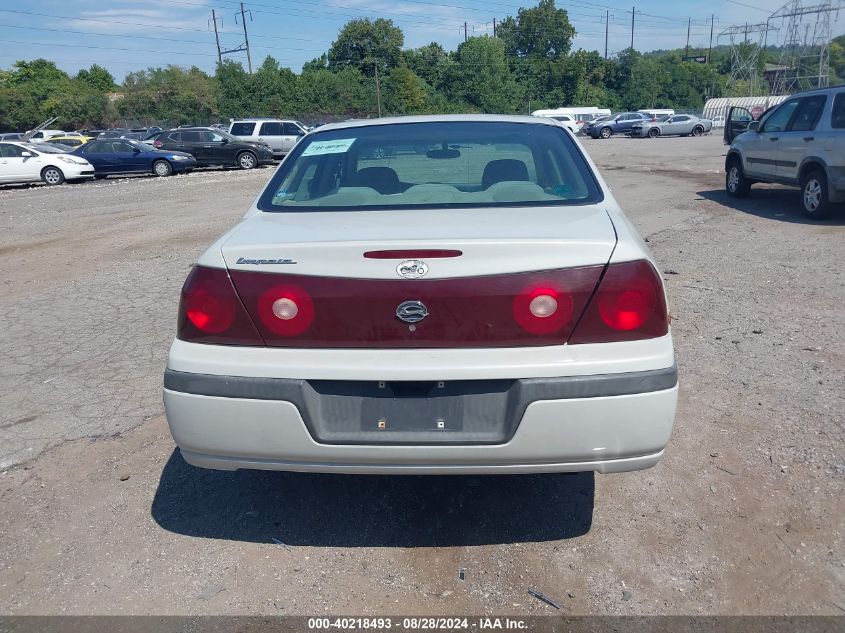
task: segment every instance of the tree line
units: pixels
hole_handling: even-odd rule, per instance
[[[152,125],[206,124],[241,116],[289,116],[313,122],[337,118],[374,116],[378,111],[390,115],[469,112],[514,113],[571,105],[593,105],[614,109],[670,108],[687,111],[701,110],[707,98],[726,95],[731,62],[728,47],[716,47],[707,65],[684,61],[683,49],[643,54],[630,48],[607,60],[596,51],[571,50],[576,32],[565,10],[556,7],[555,0],[541,0],[536,7],[524,8],[501,22],[494,36],[471,37],[450,52],[435,42],[416,49],[404,49],[404,33],[388,19],[356,19],[346,23],[326,53],[305,64],[298,75],[269,55],[253,74],[248,74],[240,63],[225,59],[211,75],[196,67],[169,66],[128,73],[120,85],[104,67],[95,64],[71,77],[49,60],[17,61],[9,70],[0,70],[0,130],[26,130],[52,116],[58,117],[56,125],[66,129],[120,125]],[[845,35],[831,42],[831,84],[845,79]],[[778,62],[779,51],[768,49],[761,51],[759,65]],[[747,88],[736,86],[739,95]]]

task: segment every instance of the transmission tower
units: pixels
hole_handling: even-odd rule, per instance
[[[728,38],[731,51],[731,71],[726,88],[728,93],[747,92],[747,96],[755,96],[755,91],[762,94],[763,87],[759,77],[758,68],[760,53],[769,30],[773,30],[767,23],[761,24],[748,24],[729,27],[718,35],[717,42],[724,37]]]
[[[803,90],[827,86],[829,82],[829,46],[839,11],[843,8],[843,0],[824,0],[818,4],[809,5],[799,0],[792,0],[770,16],[768,23],[779,21],[783,27],[784,37],[779,67],[776,71],[775,79],[772,85],[774,94],[789,94]]]

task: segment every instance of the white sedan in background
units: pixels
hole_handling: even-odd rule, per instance
[[[94,178],[95,172],[94,167],[86,160],[76,156],[66,154],[64,151],[46,143],[34,144],[14,142],[0,142],[0,183],[6,184],[10,183],[43,182],[48,185],[59,185],[66,181],[74,181]]]
[[[204,252],[183,285],[177,331],[164,375],[164,402],[171,431],[188,463],[208,468],[402,474],[513,473],[584,471],[617,472],[647,468],[659,462],[673,429],[678,383],[663,280],[653,259],[578,141],[555,121],[539,117],[460,115],[353,121],[323,126],[302,137],[242,219]]]

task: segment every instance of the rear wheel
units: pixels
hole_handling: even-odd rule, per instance
[[[606,139],[610,138],[612,134],[612,130],[608,127],[603,127],[600,133],[601,138]]]
[[[832,206],[828,198],[828,189],[826,175],[820,171],[813,171],[806,174],[802,180],[802,195],[803,213],[806,217],[817,220],[826,219],[831,216]]]
[[[648,133],[648,137],[652,138],[656,138],[660,135],[660,131],[656,128],[652,128]]]
[[[729,196],[740,198],[745,197],[750,193],[751,183],[745,176],[740,161],[735,158],[729,163],[726,174],[726,190]]]
[[[693,136],[697,137],[701,136],[704,132],[704,131],[703,127],[699,126],[697,126],[693,128],[692,133]]]
[[[63,172],[59,168],[52,166],[48,166],[43,169],[41,173],[41,178],[44,183],[51,186],[59,185],[63,183],[65,179]]]
[[[167,160],[158,160],[153,163],[153,173],[157,176],[163,177],[171,175],[173,171],[172,166]]]
[[[238,155],[237,160],[238,166],[242,169],[251,169],[255,167],[257,163],[257,159],[255,155],[251,152],[245,151]]]

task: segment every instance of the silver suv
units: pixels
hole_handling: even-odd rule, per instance
[[[731,144],[725,163],[727,194],[736,197],[748,196],[751,185],[756,182],[777,183],[802,187],[803,213],[809,218],[822,219],[830,217],[833,204],[845,202],[845,84],[835,87],[813,90],[798,94],[762,114],[757,121],[747,109],[734,107],[729,110],[724,137]]]
[[[268,144],[272,148],[274,156],[278,158],[286,155],[308,130],[301,122],[291,120],[259,118],[232,120],[228,132],[242,140]]]

